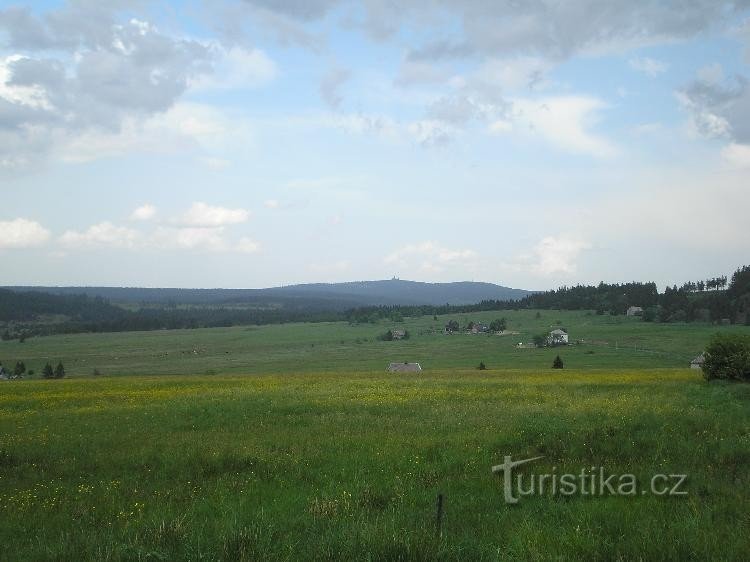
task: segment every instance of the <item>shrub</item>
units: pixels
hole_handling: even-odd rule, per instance
[[[393,333],[390,329],[386,332],[378,336],[378,339],[382,341],[392,341],[393,339]]]
[[[546,345],[547,339],[546,335],[540,334],[538,334],[533,336],[533,343],[538,347],[542,347]]]
[[[746,381],[750,381],[750,336],[742,334],[719,333],[714,336],[705,351],[705,360],[703,366],[704,377],[708,380],[715,379],[730,379]]]
[[[507,326],[507,322],[505,318],[501,318],[495,320],[491,322],[490,326],[490,330],[497,332],[504,332]]]
[[[552,367],[554,369],[563,369],[564,367],[563,362],[560,356],[558,355],[557,355],[553,362]]]
[[[484,362],[480,362],[478,366],[478,370],[486,370],[486,364],[485,366]]]

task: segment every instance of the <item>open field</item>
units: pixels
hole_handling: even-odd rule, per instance
[[[750,551],[750,386],[704,382],[698,374],[685,369],[642,371],[521,371],[491,372],[440,370],[419,375],[319,373],[254,376],[111,377],[3,384],[0,400],[0,560],[178,560],[325,559],[416,560],[420,559],[647,560],[743,560]],[[610,473],[634,473],[641,482],[656,473],[686,473],[688,496],[568,497],[524,497],[517,506],[504,505],[501,480],[489,471],[506,453],[518,458],[545,456],[519,472],[563,471],[577,474],[582,467],[603,466]],[[440,491],[446,498],[442,539],[435,536],[435,498]]]
[[[105,375],[143,374],[232,374],[338,371],[342,372],[383,370],[390,361],[418,361],[425,369],[472,368],[482,361],[491,369],[537,369],[549,367],[559,351],[567,367],[576,369],[607,368],[625,369],[683,367],[704,348],[711,335],[721,330],[750,331],[747,326],[714,326],[706,324],[654,324],[620,316],[598,316],[589,312],[541,311],[538,319],[535,311],[504,311],[434,317],[407,318],[404,322],[355,325],[344,323],[297,324],[167,331],[68,335],[33,338],[24,342],[0,342],[0,359],[7,368],[21,360],[38,373],[46,361],[63,361],[69,376],[89,376],[95,368]],[[507,318],[509,335],[442,335],[442,328],[449,319],[458,319],[462,326],[470,320],[488,322],[503,316]],[[568,329],[571,340],[584,340],[584,344],[561,349],[514,349],[518,341],[530,342],[534,334],[546,333],[557,325]],[[378,335],[394,327],[407,329],[412,336],[408,341],[386,342],[377,340]]]

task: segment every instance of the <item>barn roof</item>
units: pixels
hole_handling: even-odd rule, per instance
[[[399,362],[401,363],[390,363],[388,367],[388,372],[421,372],[422,369],[419,363]]]

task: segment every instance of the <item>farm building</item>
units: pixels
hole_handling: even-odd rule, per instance
[[[643,308],[638,306],[631,306],[627,309],[626,314],[626,316],[642,316],[643,314]]]
[[[702,369],[703,365],[705,361],[705,355],[706,354],[702,353],[696,357],[691,361],[690,366],[691,369]]]
[[[406,335],[406,331],[405,330],[397,329],[392,329],[391,332],[392,336],[392,340],[399,340],[404,339]]]
[[[414,363],[405,362],[401,363],[390,363],[388,367],[388,372],[421,372],[422,369],[419,363]]]
[[[479,323],[474,323],[469,331],[473,334],[482,333],[488,333],[490,330],[489,326],[485,324]]]
[[[547,341],[548,345],[552,346],[559,345],[568,345],[569,341],[568,333],[561,329],[555,329],[550,332],[548,336]]]

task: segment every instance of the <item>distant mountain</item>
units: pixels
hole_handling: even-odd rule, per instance
[[[261,305],[266,304],[287,307],[315,303],[316,308],[329,308],[339,310],[361,306],[382,305],[437,305],[450,304],[457,305],[477,303],[483,300],[517,300],[529,295],[530,291],[505,287],[491,283],[475,282],[429,283],[393,279],[389,280],[367,281],[325,284],[321,283],[294,285],[261,289],[194,289],[160,288],[94,287],[5,287],[14,291],[29,291],[63,295],[85,295],[104,298],[114,303],[127,304],[164,304],[169,303],[199,305],[252,304]]]
[[[510,288],[490,283],[474,282],[429,283],[394,279],[390,280],[368,281],[327,284],[308,284],[264,289],[269,294],[276,294],[292,296],[341,296],[366,301],[364,304],[421,304],[434,305],[451,304],[455,305],[477,303],[483,300],[518,300],[528,295],[530,291]]]

